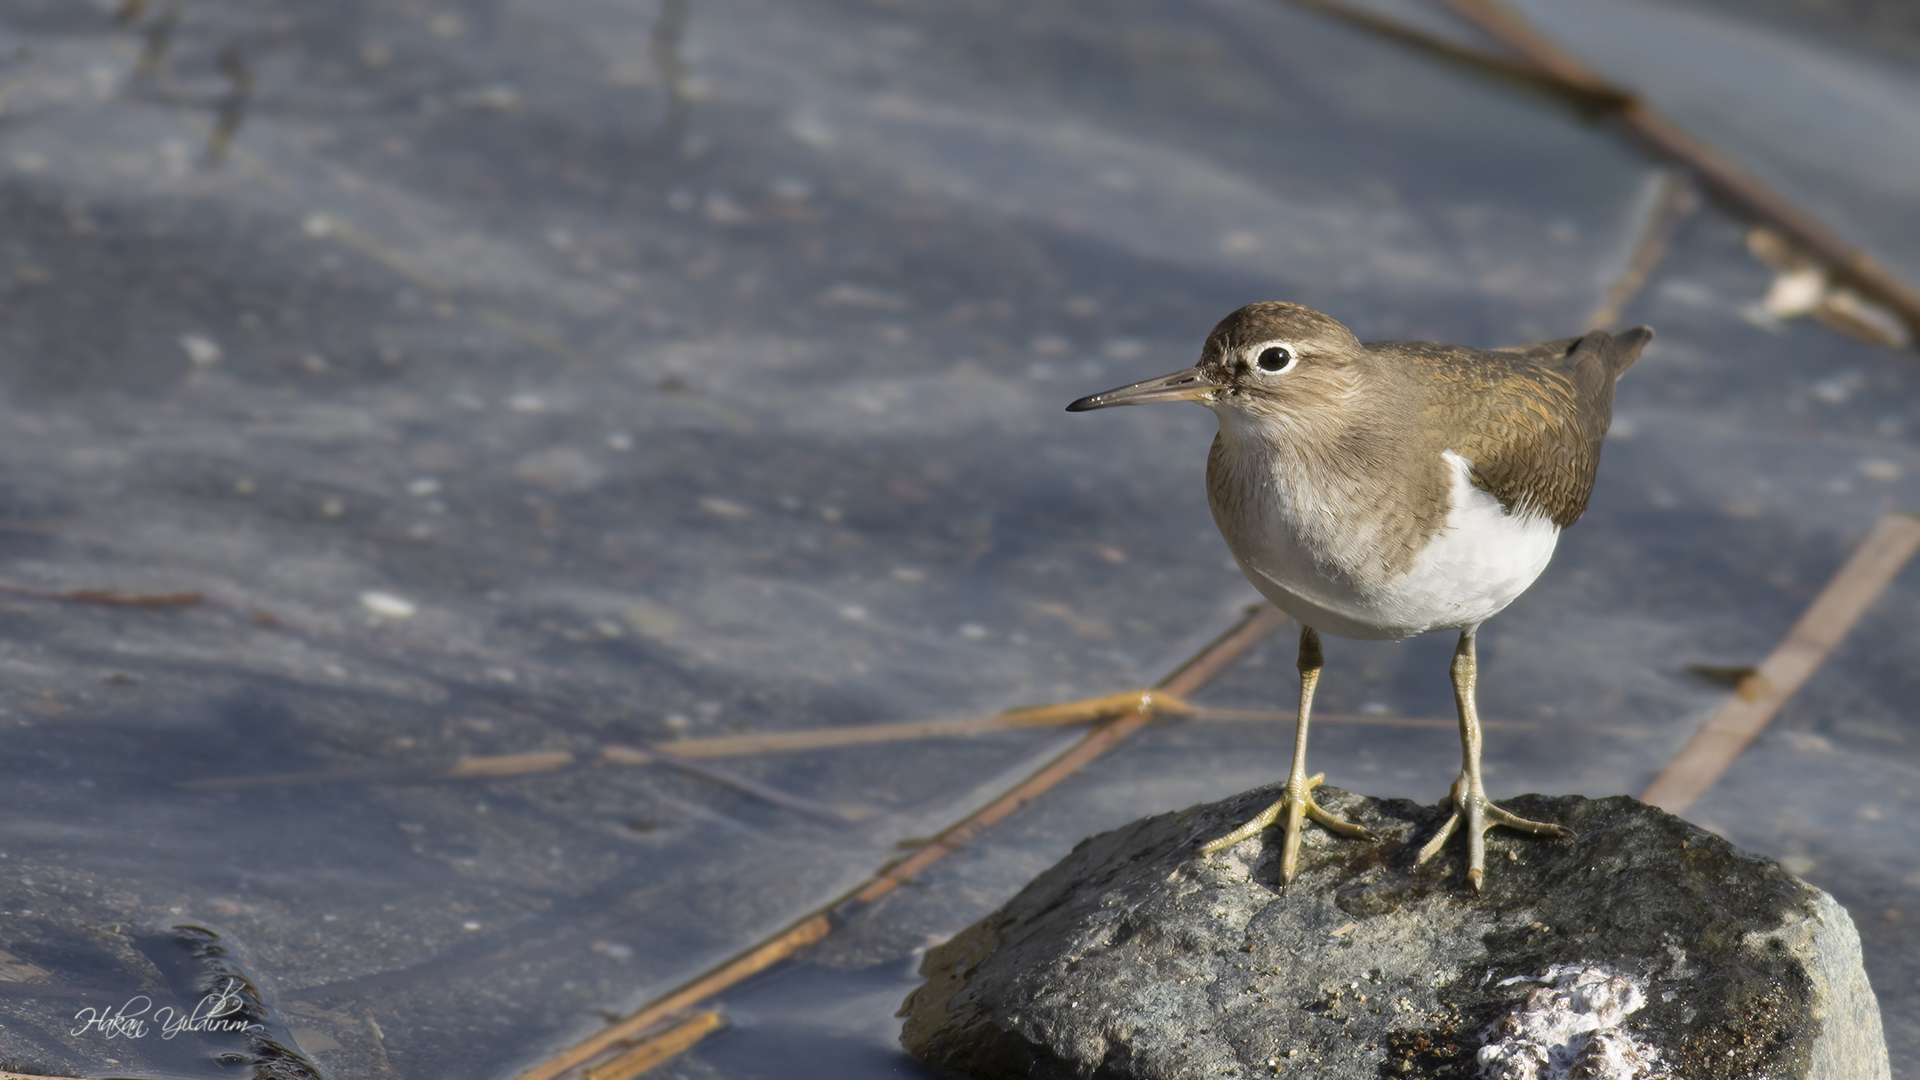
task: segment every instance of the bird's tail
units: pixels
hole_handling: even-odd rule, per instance
[[[1589,340],[1596,337],[1603,339],[1602,347],[1598,350],[1613,378],[1617,380],[1638,358],[1645,345],[1653,339],[1654,333],[1650,327],[1640,326],[1610,336],[1604,332],[1595,332],[1582,341],[1583,346]]]

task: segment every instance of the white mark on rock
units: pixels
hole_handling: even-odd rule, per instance
[[[1551,984],[1533,990],[1522,1004],[1509,1011],[1482,1033],[1486,1043],[1477,1054],[1483,1080],[1571,1080],[1574,1076],[1596,1080],[1669,1080],[1672,1074],[1662,1064],[1657,1049],[1642,1044],[1620,1025],[1625,1017],[1646,1005],[1646,995],[1640,982],[1598,966],[1556,965],[1537,980]]]

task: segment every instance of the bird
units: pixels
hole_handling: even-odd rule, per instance
[[[1530,586],[1546,568],[1561,532],[1582,517],[1593,488],[1617,382],[1653,335],[1646,327],[1490,350],[1418,341],[1361,341],[1343,323],[1304,305],[1274,300],[1241,307],[1214,326],[1194,367],[1080,398],[1067,411],[1189,400],[1208,407],[1219,421],[1206,473],[1209,508],[1235,562],[1256,589],[1301,626],[1297,665],[1301,679],[1293,759],[1282,797],[1245,825],[1202,846],[1207,854],[1232,847],[1285,818],[1279,883],[1283,891],[1296,875],[1303,819],[1353,839],[1377,840],[1369,829],[1326,812],[1311,795],[1325,777],[1305,771],[1309,721],[1323,661],[1320,634],[1384,641],[1451,629],[1459,634],[1450,669],[1462,747],[1462,769],[1449,790],[1450,817],[1416,854],[1416,865],[1430,861],[1457,830],[1466,833],[1469,885],[1478,893],[1485,876],[1484,833],[1498,825],[1541,836],[1572,836],[1564,826],[1521,818],[1487,799],[1481,775],[1481,731],[1475,699],[1477,630]]]

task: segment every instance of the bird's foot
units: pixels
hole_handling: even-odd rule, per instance
[[[1480,891],[1484,877],[1484,834],[1491,828],[1503,825],[1533,834],[1567,838],[1575,835],[1572,830],[1560,825],[1522,818],[1487,800],[1476,784],[1471,786],[1463,776],[1453,786],[1449,796],[1454,809],[1445,824],[1420,850],[1415,861],[1417,865],[1425,863],[1437,854],[1464,819],[1469,849],[1468,881],[1475,892]]]
[[[1280,879],[1283,892],[1297,871],[1302,822],[1309,818],[1332,832],[1355,839],[1374,840],[1377,836],[1363,826],[1336,817],[1318,805],[1310,792],[1324,782],[1324,773],[1309,777],[1296,776],[1289,779],[1285,795],[1270,805],[1254,818],[1231,832],[1206,844],[1200,850],[1204,855],[1223,850],[1257,835],[1285,815],[1286,823]]]

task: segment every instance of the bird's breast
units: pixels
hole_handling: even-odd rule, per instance
[[[1328,633],[1354,638],[1395,639],[1435,629],[1475,625],[1510,604],[1541,574],[1557,542],[1558,529],[1542,514],[1509,514],[1495,497],[1471,484],[1471,464],[1450,451],[1443,456],[1445,480],[1426,497],[1445,499],[1444,505],[1418,506],[1418,486],[1396,491],[1373,474],[1344,475],[1282,453],[1241,454],[1218,439],[1209,463],[1209,499],[1216,521],[1238,565],[1263,595],[1301,622]]]

